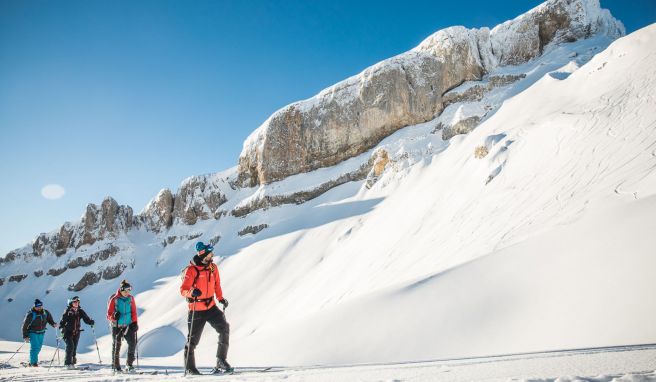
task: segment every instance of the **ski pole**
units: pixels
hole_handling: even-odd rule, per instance
[[[53,354],[53,356],[49,365],[48,370],[48,372],[51,368],[55,358],[55,356],[58,356],[60,340],[59,337],[56,337],[57,339],[56,351]]]
[[[14,354],[4,363],[8,365],[11,360],[22,348],[25,344],[27,342],[23,342],[19,348],[14,353]]]
[[[102,363],[101,359],[98,345],[97,340],[95,333],[95,329],[93,325],[91,326],[94,338],[95,343],[97,350],[99,358],[99,364],[103,364]]]
[[[192,310],[191,321],[189,326],[189,330],[187,344],[187,353],[185,359],[185,364],[184,366],[185,370],[184,375],[186,378],[188,366],[189,355],[191,351],[190,346],[191,342],[191,338],[193,330],[194,319],[195,313],[195,306],[197,298],[195,296],[193,300]]]

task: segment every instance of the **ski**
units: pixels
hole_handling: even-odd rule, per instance
[[[216,375],[232,375],[236,374],[253,373],[262,373],[270,371],[274,368],[272,367],[265,367],[267,368],[253,369],[242,369],[236,368],[233,370],[228,372],[224,372]]]

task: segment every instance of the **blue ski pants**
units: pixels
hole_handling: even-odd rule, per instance
[[[38,364],[38,354],[40,353],[43,343],[44,337],[44,333],[38,333],[30,332],[28,333],[30,340],[30,364]]]

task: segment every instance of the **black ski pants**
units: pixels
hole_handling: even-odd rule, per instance
[[[195,348],[198,344],[206,322],[210,324],[216,331],[219,335],[217,353],[217,359],[226,360],[229,344],[229,336],[230,328],[223,313],[216,305],[209,309],[204,311],[196,311],[195,314],[191,311],[188,312],[188,332],[187,343],[184,354],[186,360],[190,360],[186,365],[187,369],[192,368],[196,368],[194,352]],[[195,317],[192,324],[192,315]],[[187,359],[187,353],[189,356]]]
[[[67,335],[63,338],[66,344],[66,348],[65,365],[76,365],[76,352],[79,339],[81,333],[71,334],[73,333]]]
[[[122,327],[112,327],[112,336],[113,340],[112,349],[112,365],[114,369],[120,369],[120,352],[122,340],[124,338],[128,344],[127,361],[127,366],[132,366],[135,358],[135,354],[137,330],[135,330],[135,326]]]

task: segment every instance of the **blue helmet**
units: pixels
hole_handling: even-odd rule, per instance
[[[197,253],[201,256],[202,256],[213,251],[213,246],[210,244],[205,244],[202,242],[197,242],[195,248]]]

